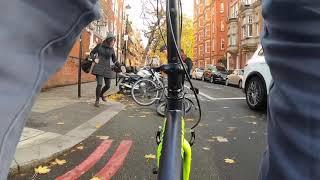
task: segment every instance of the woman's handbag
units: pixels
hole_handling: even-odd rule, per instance
[[[94,64],[92,60],[87,57],[86,59],[81,62],[81,69],[86,73],[90,73],[88,72],[92,71],[93,64]]]

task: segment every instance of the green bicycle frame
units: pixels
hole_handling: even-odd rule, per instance
[[[182,145],[181,154],[183,161],[183,180],[189,180],[191,167],[192,153],[191,147],[188,141],[184,138],[185,128],[185,122],[183,118],[180,120],[182,121],[181,136],[182,137],[181,140]],[[166,119],[165,118],[163,126],[161,130],[161,139],[160,143],[157,148],[157,164],[159,168],[162,149],[163,140],[163,136],[165,132]]]

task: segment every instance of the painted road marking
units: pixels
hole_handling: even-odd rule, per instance
[[[95,165],[97,161],[101,159],[101,158],[107,151],[111,146],[112,142],[112,140],[104,140],[96,149],[93,153],[88,156],[84,161],[73,169],[63,175],[56,178],[56,180],[72,180],[77,179]]]
[[[217,98],[211,97],[211,96],[204,93],[200,91],[199,90],[199,95],[200,95],[208,99],[213,101],[224,100],[244,100],[247,98],[243,97],[235,97],[221,98]],[[185,85],[186,88],[190,89],[190,87]]]
[[[107,164],[94,176],[106,180],[112,179],[110,178],[115,175],[118,170],[122,165],[124,161],[127,156],[130,149],[132,145],[133,144],[131,140],[123,140],[120,144],[115,152],[107,163]]]

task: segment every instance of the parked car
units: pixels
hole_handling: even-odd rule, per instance
[[[252,57],[248,62],[244,69],[243,83],[242,86],[243,90],[246,95],[246,101],[249,107],[250,108],[254,110],[262,109],[266,109],[267,105],[267,97],[269,93],[269,88],[272,80],[272,76],[271,75],[270,70],[265,60],[263,49],[260,45]]]
[[[240,88],[242,88],[242,82],[244,71],[243,69],[235,69],[232,73],[227,76],[226,83],[225,82],[226,86],[231,85],[235,85]]]
[[[215,82],[225,83],[228,74],[227,69],[221,66],[215,65],[208,65],[206,69],[203,74],[202,80],[207,81],[209,81],[211,83],[217,83]]]
[[[204,70],[200,68],[195,68],[193,72],[192,73],[192,78],[195,79],[201,79],[203,75]]]

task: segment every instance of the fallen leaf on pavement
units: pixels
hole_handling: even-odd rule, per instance
[[[227,158],[223,160],[226,162],[224,163],[233,164],[236,162],[232,159]]]
[[[227,130],[228,132],[232,132],[236,130],[238,128],[236,127],[228,127]]]
[[[147,115],[152,114],[152,112],[142,112],[142,114],[146,114]]]
[[[210,148],[206,147],[201,148],[204,150],[210,150]]]
[[[94,177],[89,180],[100,180],[100,178],[98,177]]]
[[[102,126],[100,124],[96,124],[95,128],[96,127],[98,129]]]
[[[106,140],[109,139],[109,136],[95,136],[98,138],[102,140]]]
[[[220,119],[217,119],[218,122],[222,122],[224,120]]]
[[[144,118],[147,116],[143,115],[139,117]]]
[[[62,122],[58,122],[57,125],[64,125],[66,123]]]
[[[55,161],[58,165],[62,165],[68,162],[65,160],[55,159]]]
[[[251,131],[252,134],[258,133],[255,131]]]
[[[46,166],[39,166],[39,167],[34,169],[35,173],[40,174],[46,174],[52,170],[50,169]]]
[[[223,109],[229,109],[229,107],[223,107]]]
[[[190,122],[195,120],[191,118],[190,118],[184,120],[187,122]]]
[[[218,140],[216,141],[220,142],[229,142],[228,139],[221,136],[215,136],[211,138]]]
[[[144,156],[146,159],[156,159],[156,155],[152,154],[148,154]]]
[[[254,122],[247,122],[250,124],[256,125],[258,123],[256,122],[252,121]]]
[[[56,165],[58,164],[54,161],[49,163],[52,165]]]
[[[78,146],[77,149],[82,150],[83,150],[84,147],[82,146]]]
[[[208,139],[208,142],[215,142],[215,139]]]
[[[131,118],[136,117],[134,116],[127,116]]]

